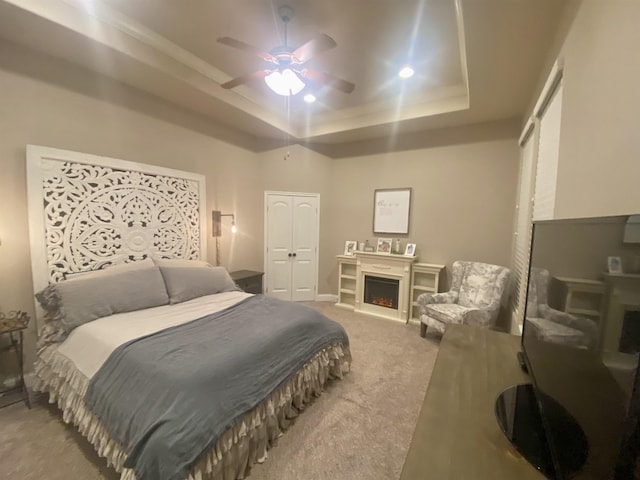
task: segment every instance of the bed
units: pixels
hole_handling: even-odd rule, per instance
[[[203,177],[189,173],[149,167],[116,160],[32,146],[28,150],[30,229],[39,336],[34,390],[48,393],[50,402],[57,402],[65,422],[74,424],[124,480],[241,479],[248,475],[253,464],[266,460],[268,450],[312,398],[320,394],[327,382],[349,371],[351,361],[348,336],[341,326],[308,306],[239,291],[224,267],[213,267],[201,259],[206,251]]]

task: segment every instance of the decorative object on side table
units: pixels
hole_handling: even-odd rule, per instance
[[[4,397],[9,394],[18,392],[22,395],[18,399],[4,403],[0,401],[0,407],[11,405],[20,401],[24,401],[28,408],[31,408],[27,390],[24,380],[23,332],[28,326],[30,319],[29,315],[25,312],[19,311],[11,311],[6,315],[0,311],[0,336],[5,334],[9,335],[9,344],[2,350],[14,350],[19,369],[19,375],[18,384],[14,387],[0,391],[0,397]]]
[[[344,255],[353,255],[357,245],[357,241],[345,241]]]
[[[6,333],[8,332],[26,328],[30,320],[30,318],[26,312],[18,311],[13,311],[6,315],[0,311],[0,333]]]
[[[414,243],[408,243],[406,246],[405,250],[404,255],[409,256],[415,256],[416,244]]]
[[[377,244],[377,248],[376,252],[378,253],[385,254],[391,254],[392,239],[388,238],[378,238]]]

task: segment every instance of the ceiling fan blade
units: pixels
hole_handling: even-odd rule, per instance
[[[314,56],[335,47],[337,44],[331,37],[325,34],[321,34],[321,35],[309,41],[298,48],[291,54],[293,59],[291,63],[298,64],[302,64],[306,62]]]
[[[239,49],[252,54],[266,61],[276,64],[278,64],[277,59],[272,55],[268,53],[264,52],[258,48],[241,41],[228,37],[219,37],[217,40],[218,42],[228,46]]]
[[[221,87],[227,89],[231,89],[242,84],[244,84],[257,79],[263,78],[271,73],[274,70],[262,70],[240,76],[222,84],[221,83]]]
[[[334,76],[328,73],[322,71],[303,69],[298,72],[299,74],[306,78],[319,83],[350,94],[355,89],[355,84],[352,83]]]

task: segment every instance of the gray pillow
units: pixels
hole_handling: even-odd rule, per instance
[[[169,301],[162,276],[158,267],[151,267],[115,272],[108,275],[98,276],[80,277],[71,281],[65,281],[58,283],[55,287],[60,299],[62,315],[62,323],[69,332],[78,326],[93,320],[116,313],[128,312],[167,304]]]
[[[203,260],[179,259],[172,259],[154,258],[153,260],[154,264],[160,267],[189,267],[193,268],[198,267],[212,267],[212,265],[207,262]]]
[[[173,304],[182,302],[202,296],[224,292],[235,291],[240,290],[231,278],[225,267],[184,267],[160,266],[161,270],[169,297],[169,303]]]
[[[151,258],[144,258],[146,259],[125,263],[111,264],[101,269],[70,273],[65,274],[65,280],[76,280],[80,278],[98,277],[111,274],[153,267],[155,264]]]

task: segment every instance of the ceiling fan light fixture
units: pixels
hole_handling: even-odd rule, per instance
[[[415,72],[413,68],[409,65],[404,65],[400,70],[398,73],[399,77],[403,79],[407,79],[413,76]]]
[[[305,87],[305,83],[299,78],[293,70],[287,68],[281,71],[277,70],[264,77],[266,83],[272,91],[280,95],[285,96],[296,95]]]
[[[316,97],[315,95],[311,93],[307,93],[304,97],[304,101],[309,104],[311,104],[315,102],[316,101]]]

